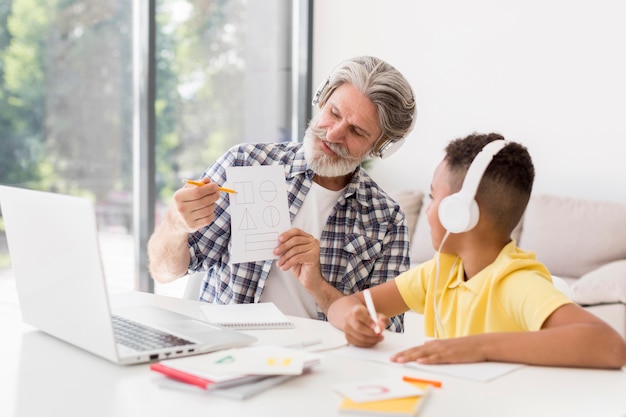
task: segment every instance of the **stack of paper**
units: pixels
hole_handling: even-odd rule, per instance
[[[353,413],[367,415],[392,416],[403,416],[412,417],[417,416],[424,404],[431,390],[429,384],[414,382],[407,382],[401,379],[380,379],[382,380],[362,381],[340,384],[332,387],[344,397],[339,407],[339,411],[343,413]]]
[[[263,391],[268,388],[304,373],[320,362],[320,355],[309,352],[276,346],[261,346],[230,349],[203,355],[165,360],[150,365],[151,370],[162,374],[169,378],[158,381],[162,386],[167,387],[201,390],[215,394],[235,398],[244,399]]]

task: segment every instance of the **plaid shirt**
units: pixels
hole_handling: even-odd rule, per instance
[[[346,295],[374,286],[394,278],[409,268],[409,240],[405,217],[398,204],[379,188],[367,173],[359,168],[334,207],[322,232],[320,240],[320,260],[322,276],[332,285]],[[200,300],[221,304],[258,302],[273,262],[270,260],[229,265],[230,255],[231,218],[228,212],[229,196],[225,192],[216,204],[215,219],[212,224],[189,235],[188,245],[191,257],[189,267],[190,271],[206,270]],[[226,166],[284,165],[290,214],[292,221],[311,186],[314,173],[307,167],[301,142],[276,143],[245,144],[234,147],[208,168],[204,175],[210,177],[212,181],[221,184],[226,182]],[[398,332],[403,331],[403,316],[392,317],[389,329]],[[318,309],[318,318],[326,321],[326,316]]]

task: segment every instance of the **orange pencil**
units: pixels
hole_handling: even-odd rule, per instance
[[[197,186],[201,186],[205,185],[205,183],[198,181],[187,179],[183,179],[182,182],[193,185]],[[228,188],[222,187],[218,187],[218,190],[229,193],[233,194],[237,193],[236,191]]]
[[[429,380],[425,379],[421,379],[408,376],[403,376],[403,381],[410,382],[415,382],[428,384],[439,388],[440,386],[441,388],[442,384],[440,381]]]

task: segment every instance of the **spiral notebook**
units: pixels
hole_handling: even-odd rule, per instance
[[[264,302],[262,303],[240,304],[230,304],[226,305],[212,304],[205,304],[200,307],[207,321],[212,324],[239,330],[243,330],[293,328],[294,324],[278,308],[273,302]]]

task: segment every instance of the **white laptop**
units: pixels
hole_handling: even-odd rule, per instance
[[[95,211],[91,202],[84,198],[4,186],[0,186],[0,203],[23,321],[57,338],[119,364],[141,363],[247,345],[255,342],[256,338],[237,331],[216,326],[164,309],[153,306],[125,307],[111,312],[100,254]],[[149,325],[151,329],[114,330],[120,320],[123,328],[128,318]],[[125,340],[122,334],[139,340]],[[169,347],[161,347],[162,342]]]

